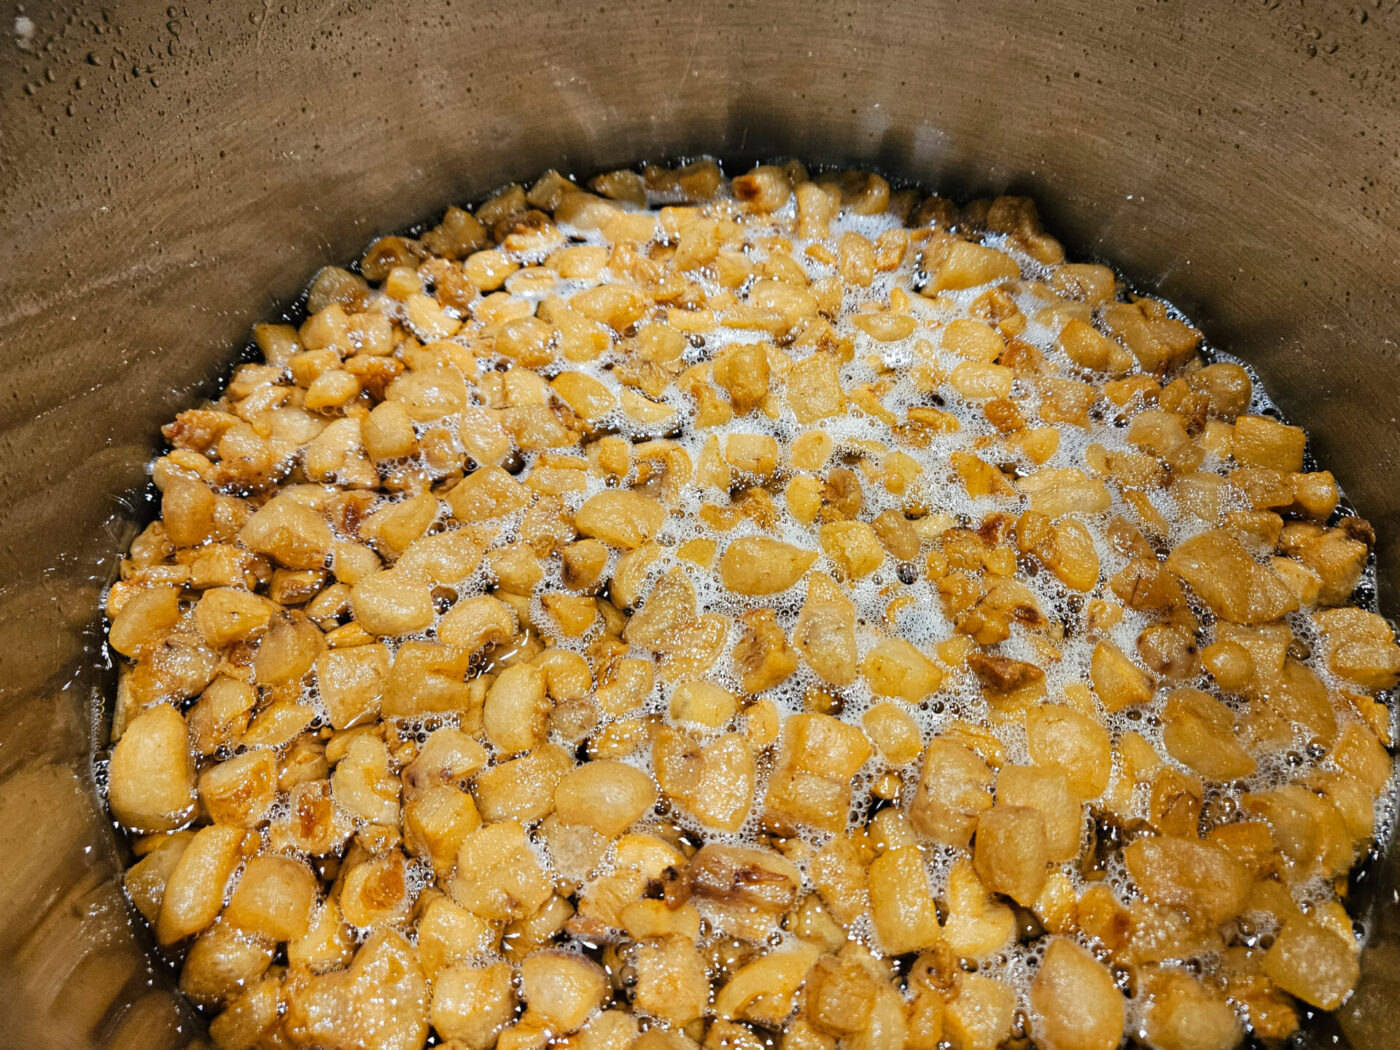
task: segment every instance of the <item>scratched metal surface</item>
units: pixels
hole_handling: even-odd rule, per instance
[[[0,686],[0,1046],[181,1046],[195,1032],[131,935],[116,885],[114,839],[92,800],[88,770],[93,605],[131,528],[157,424],[195,399],[237,352],[251,323],[290,303],[316,266],[349,258],[371,237],[550,166],[585,173],[614,164],[707,151],[739,160],[781,154],[872,166],[957,194],[1011,190],[1035,194],[1054,229],[1078,252],[1109,258],[1198,317],[1213,341],[1251,360],[1381,535],[1383,602],[1400,584],[1400,430],[1397,425],[1400,231],[1400,13],[1395,0],[1095,3],[1085,0],[826,3],[810,0],[473,4],[295,0],[182,5],[146,0],[36,5],[0,0]],[[1377,914],[1364,984],[1341,1023],[1354,1047],[1393,1046],[1398,950],[1392,866],[1371,875],[1393,907]]]

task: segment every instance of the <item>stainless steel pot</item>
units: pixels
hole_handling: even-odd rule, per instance
[[[315,267],[352,257],[372,236],[553,165],[583,174],[636,160],[710,152],[737,162],[777,155],[868,166],[958,195],[1011,190],[1036,196],[1050,225],[1078,254],[1104,257],[1189,311],[1216,343],[1249,359],[1379,533],[1383,604],[1400,584],[1400,458],[1397,265],[1400,261],[1400,9],[1390,0],[1186,0],[1128,5],[1075,0],[851,3],[600,0],[599,4],[230,0],[220,5],[149,0],[37,5],[0,2],[0,779],[0,1046],[164,1048],[199,1038],[162,975],[152,973],[117,884],[118,847],[92,791],[90,701],[99,678],[95,604],[140,516],[144,470],[161,422],[208,390],[237,354],[251,323],[291,302]],[[1400,884],[1395,849],[1360,880],[1371,932],[1361,988],[1335,1021],[1314,1026],[1317,1041],[1337,1032],[1355,1048],[1393,1047],[1400,1010]]]

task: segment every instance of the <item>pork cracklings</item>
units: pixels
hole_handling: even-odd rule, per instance
[[[1383,696],[1400,677],[1400,653],[1387,622],[1363,607],[1373,530],[1341,509],[1333,475],[1310,468],[1303,431],[1280,422],[1241,365],[1201,350],[1201,334],[1161,302],[1129,293],[1104,265],[1068,263],[1027,199],[999,198],[958,208],[857,171],[814,176],[794,162],[729,178],[706,162],[601,175],[583,187],[553,171],[412,236],[380,237],[357,266],[317,274],[302,325],[259,324],[260,362],[240,365],[219,400],[177,416],[153,470],[162,513],[135,541],[106,600],[110,646],[121,657],[106,783],[112,815],[133,837],[126,889],[220,1048],[626,1049],[991,1050],[1007,1042],[1053,1050],[1113,1050],[1126,1037],[1163,1050],[1215,1050],[1284,1040],[1306,1010],[1337,1008],[1357,982],[1359,939],[1347,910],[1347,874],[1387,828],[1392,718]]]

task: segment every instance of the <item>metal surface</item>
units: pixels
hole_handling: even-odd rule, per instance
[[[1184,307],[1216,343],[1250,360],[1379,533],[1384,603],[1400,585],[1400,518],[1396,268],[1400,255],[1400,11],[1393,0],[1105,4],[1084,0],[839,4],[809,0],[478,4],[444,0],[189,4],[152,0],[36,7],[0,2],[0,723],[0,1046],[158,1047],[183,1043],[176,1000],[148,973],[115,882],[117,848],[92,794],[87,763],[95,601],[127,539],[158,424],[192,401],[233,358],[252,323],[291,301],[316,266],[352,257],[371,236],[551,166],[583,173],[628,161],[707,152],[738,160],[782,154],[877,167],[955,195],[1009,189],[1037,196],[1051,228],[1079,253],[1103,256]],[[1400,948],[1392,866],[1378,865],[1366,881],[1386,886],[1361,989],[1340,1020],[1354,1047],[1394,1046]]]

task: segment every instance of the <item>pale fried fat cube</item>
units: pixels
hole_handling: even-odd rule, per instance
[[[218,1006],[230,999],[240,988],[254,983],[267,971],[274,954],[274,944],[266,938],[248,934],[225,922],[219,922],[196,938],[185,958],[180,973],[180,990],[192,1000],[205,1008]]]
[[[1025,906],[1032,906],[1044,883],[1050,855],[1040,810],[999,802],[979,815],[974,843],[974,865],[985,885],[994,892],[1005,894]]]
[[[265,855],[251,858],[247,863],[234,889],[225,913],[226,921],[243,930],[266,937],[275,942],[286,942],[301,936],[309,927],[312,910],[317,898],[317,881],[308,867],[301,862],[290,858]]]
[[[728,1020],[751,1020],[768,1025],[781,1024],[791,1011],[792,998],[820,953],[818,947],[800,942],[795,948],[777,950],[762,956],[740,968],[716,994],[712,1010],[715,1016]]]
[[[710,983],[704,959],[689,938],[671,935],[644,941],[638,945],[636,959],[637,982],[634,993],[638,1007],[677,1026],[682,1027],[701,1017],[706,1012],[710,991]]]
[[[1298,601],[1273,569],[1255,562],[1238,539],[1223,530],[1212,530],[1187,540],[1178,545],[1167,558],[1166,567],[1189,584],[1198,596],[1219,616],[1232,623],[1255,624],[1270,622],[1298,608]]]
[[[252,550],[268,555],[286,567],[294,569],[321,569],[331,549],[333,537],[328,524],[314,509],[297,501],[289,494],[276,495],[251,515],[240,530],[239,539]]]
[[[1148,1039],[1163,1050],[1231,1050],[1239,1044],[1243,1036],[1240,1024],[1231,1006],[1224,998],[1209,991],[1196,978],[1182,972],[1161,972],[1148,975],[1143,1030]]]
[[[605,490],[588,499],[575,515],[575,526],[581,535],[597,539],[611,546],[629,550],[639,547],[657,532],[665,518],[666,511],[657,501],[646,495],[628,490]]]
[[[1314,1006],[1324,1010],[1336,1009],[1350,993],[1360,976],[1355,946],[1314,920],[1300,915],[1286,921],[1265,957],[1263,965],[1265,973],[1285,990]]]
[[[345,729],[364,722],[378,714],[379,700],[389,676],[391,657],[386,645],[375,643],[325,651],[317,657],[315,665],[317,686],[321,698],[327,709],[330,725],[336,729]]]
[[[1100,795],[1108,785],[1112,759],[1109,736],[1105,728],[1089,717],[1065,705],[1035,705],[1027,709],[1025,718],[1028,748],[1034,764],[1060,769],[1068,778],[1071,786],[1081,798],[1094,798]]]
[[[558,783],[574,764],[569,752],[555,745],[545,743],[518,757],[502,762],[478,773],[475,782],[475,797],[483,818],[488,821],[513,820],[528,822],[542,818],[553,810],[555,793]]]
[[[550,706],[543,673],[532,664],[518,664],[507,668],[499,675],[486,694],[483,707],[483,724],[487,738],[501,753],[510,754],[528,750],[542,742],[545,736]]]
[[[737,709],[737,697],[730,691],[714,683],[700,679],[683,681],[672,691],[669,704],[672,720],[696,722],[709,728],[720,728],[732,719]]]
[[[929,891],[927,872],[921,849],[911,845],[886,851],[871,863],[867,876],[872,915],[881,944],[893,955],[929,947],[938,940],[940,932],[936,906]]]
[[[910,819],[920,832],[945,845],[966,846],[971,840],[981,813],[992,806],[992,772],[985,762],[968,748],[952,740],[936,738],[927,746],[916,794],[910,809]]]
[[[1324,610],[1314,614],[1314,619],[1327,642],[1327,665],[1337,674],[1368,689],[1390,689],[1400,678],[1400,648],[1388,623],[1381,616],[1356,608],[1348,607]]]
[[[108,802],[113,814],[123,825],[138,831],[170,830],[182,824],[192,814],[195,798],[195,776],[187,723],[178,710],[166,704],[157,704],[138,715],[128,726],[113,751],[108,768]]]
[[[1039,813],[1049,860],[1056,862],[1070,860],[1079,853],[1083,831],[1084,819],[1083,806],[1072,790],[1067,776],[1062,770],[1036,766],[1006,765],[998,772],[996,786],[996,803],[1017,807],[1028,807]]]
[[[515,993],[512,983],[512,968],[505,962],[480,966],[460,962],[443,970],[434,979],[431,1012],[432,1025],[442,1037],[459,1041],[470,1050],[487,1050],[494,1042],[496,1037],[515,1017]]]
[[[910,715],[895,704],[886,702],[875,705],[863,716],[862,723],[867,734],[885,759],[893,766],[907,765],[920,755],[921,739],[918,725]]]
[[[219,825],[209,825],[200,829],[185,847],[166,882],[156,926],[157,939],[163,945],[173,944],[211,924],[223,906],[226,885],[239,860],[245,834],[242,829]]]
[[[839,585],[824,573],[814,572],[808,575],[808,590],[793,633],[793,646],[801,653],[813,670],[833,686],[849,685],[856,677],[855,607]]]
[[[953,981],[953,993],[948,1001],[944,1016],[944,1036],[955,1050],[995,1050],[1011,1031],[1015,1007],[1015,994],[1009,986],[994,978],[968,973],[957,973]]]
[[[1164,745],[1170,755],[1204,777],[1225,781],[1229,781],[1248,776],[1256,770],[1257,764],[1235,737],[1235,718],[1229,707],[1205,693],[1192,689],[1178,689],[1170,695],[1162,715]]]
[[[403,825],[406,844],[411,853],[428,860],[439,875],[444,875],[452,870],[462,839],[481,824],[479,812],[472,796],[454,785],[438,784],[407,800],[403,808]]]
[[[790,717],[784,725],[783,748],[770,781],[766,801],[768,812],[778,820],[812,824],[829,831],[843,830],[848,820],[852,793],[851,778],[870,756],[871,746],[862,732],[832,717],[819,714],[803,714]]]
[[[1249,872],[1225,851],[1214,845],[1180,837],[1164,835],[1137,839],[1124,850],[1124,859],[1128,872],[1148,899],[1183,909],[1188,914],[1209,922],[1220,923],[1234,917],[1244,906],[1250,886]]]
[[[786,590],[797,582],[817,558],[816,552],[762,536],[750,536],[737,539],[729,544],[720,558],[720,576],[726,588],[737,594],[757,596],[773,594]]]
[[[577,1030],[604,999],[608,988],[608,982],[602,970],[594,963],[579,956],[557,951],[541,951],[527,957],[521,964],[520,971],[524,998],[528,1013],[553,1030],[565,1033]]]
[[[389,1050],[412,1050],[427,1041],[429,1021],[429,994],[413,948],[401,934],[388,929],[375,934],[358,950],[348,969],[317,975],[300,971],[290,972],[284,986],[286,1002],[284,1024],[291,1039],[305,1044],[335,1046],[376,1045]]]
[[[211,766],[199,778],[199,794],[205,809],[214,822],[248,828],[256,827],[264,818],[276,799],[278,791],[277,761],[275,753],[268,749],[253,749]]]
[[[1113,713],[1128,707],[1144,705],[1151,700],[1154,692],[1154,684],[1150,675],[1134,663],[1113,643],[1105,639],[1097,644],[1092,654],[1090,675],[1095,691],[1106,710]]]
[[[1125,1002],[1109,972],[1083,948],[1063,936],[1050,940],[1031,986],[1032,1029],[1044,1050],[1116,1050],[1122,1040],[1125,1022]]]
[[[1292,472],[1303,470],[1306,435],[1301,428],[1283,424],[1264,416],[1241,415],[1235,421],[1232,433],[1231,453],[1236,461],[1243,465]]]
[[[943,674],[936,664],[903,638],[884,639],[868,652],[861,663],[861,669],[872,689],[877,695],[894,697],[912,704],[921,702],[938,689],[942,682]]]
[[[561,819],[568,823],[589,825],[606,837],[613,838],[625,830],[651,808],[656,799],[656,789],[650,777],[642,771],[615,760],[603,759],[585,763],[566,774],[555,788],[555,808]]]

